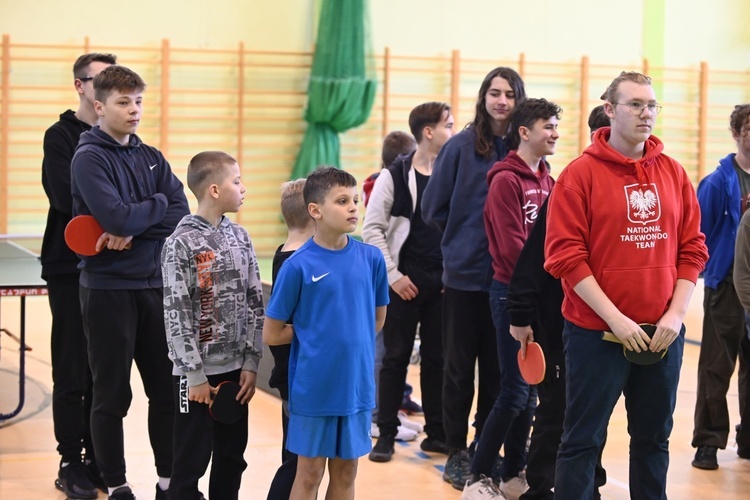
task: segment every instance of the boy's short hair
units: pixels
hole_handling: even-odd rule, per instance
[[[592,109],[588,118],[588,124],[591,133],[603,127],[610,127],[610,118],[606,114],[604,109],[604,105],[598,105]]]
[[[118,65],[113,65],[104,69],[94,78],[93,83],[95,91],[95,99],[101,102],[105,102],[107,97],[114,91],[124,92],[127,91],[142,92],[146,89],[146,84],[139,75],[132,70],[124,66]]]
[[[409,119],[409,125],[411,132],[418,144],[422,141],[422,133],[425,126],[434,126],[442,120],[444,112],[448,111],[450,114],[451,108],[448,104],[441,102],[427,102],[417,106],[410,112]]]
[[[228,168],[237,163],[236,159],[230,155],[222,151],[207,151],[196,154],[190,161],[187,170],[187,183],[189,188],[200,202],[202,198],[206,187],[212,183],[217,182],[225,175]]]
[[[515,106],[511,118],[511,129],[507,138],[508,145],[511,150],[517,150],[521,142],[519,130],[520,127],[525,127],[529,129],[539,120],[546,120],[555,117],[559,119],[562,110],[558,105],[543,98],[528,98]]]
[[[303,192],[306,181],[306,179],[296,179],[283,184],[281,188],[281,212],[288,229],[305,229],[313,220],[310,216],[304,199]]]
[[[78,57],[73,66],[73,74],[75,79],[80,79],[88,77],[87,72],[89,65],[94,62],[100,62],[115,66],[117,60],[117,56],[109,53],[87,53]]]
[[[621,82],[628,81],[643,85],[651,85],[651,78],[639,72],[628,72],[622,71],[610,84],[600,98],[613,104],[617,103],[619,98],[617,93]]]
[[[382,160],[382,167],[386,168],[393,164],[394,160],[400,155],[412,153],[416,149],[417,144],[414,138],[406,132],[398,131],[393,131],[384,138],[383,143],[381,156]]]
[[[742,131],[743,127],[747,122],[748,118],[750,115],[750,104],[743,104],[739,105],[736,105],[730,117],[730,127],[734,135],[742,135]]]
[[[349,173],[336,167],[326,166],[321,166],[307,176],[303,191],[304,201],[306,205],[313,203],[322,204],[331,188],[338,186],[347,187],[356,187],[357,183],[356,179]]]

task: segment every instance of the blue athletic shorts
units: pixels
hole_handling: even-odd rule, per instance
[[[371,450],[372,444],[370,433],[371,425],[371,409],[347,416],[326,416],[318,417],[304,416],[291,412],[288,426],[287,449],[293,453],[306,457],[319,457],[349,459],[355,459],[368,454]]]

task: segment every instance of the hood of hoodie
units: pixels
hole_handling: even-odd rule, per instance
[[[175,234],[178,233],[191,230],[210,231],[222,230],[227,226],[231,225],[231,221],[226,216],[222,216],[221,220],[218,226],[215,226],[202,217],[194,214],[188,214],[182,218],[175,229]]]
[[[489,186],[492,182],[492,180],[499,172],[508,171],[512,172],[523,178],[534,179],[543,179],[549,175],[549,166],[547,162],[544,158],[540,161],[538,174],[534,173],[522,158],[518,156],[517,151],[513,150],[504,159],[495,163],[491,168],[487,175],[487,182]]]
[[[587,155],[591,156],[613,168],[618,168],[623,169],[627,173],[634,173],[640,185],[648,184],[649,174],[649,169],[654,166],[657,157],[663,152],[664,146],[661,140],[652,134],[647,140],[644,145],[644,153],[642,157],[638,159],[629,158],[623,155],[610,146],[608,142],[611,131],[611,127],[602,127],[596,131],[592,140],[592,144],[584,150],[583,155]]]
[[[123,145],[117,142],[109,135],[103,131],[101,129],[98,125],[96,125],[86,132],[82,134],[78,145],[77,149],[93,144],[112,149],[126,150],[126,149],[134,147],[139,147],[142,143],[141,139],[135,134],[131,134],[129,137],[129,142],[127,145]]]

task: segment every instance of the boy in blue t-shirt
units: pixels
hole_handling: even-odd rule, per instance
[[[308,175],[303,192],[304,200],[316,225],[316,234],[285,261],[280,271],[266,313],[262,339],[269,345],[292,344],[289,366],[289,406],[290,414],[287,449],[299,456],[291,498],[315,499],[327,462],[330,476],[327,498],[353,499],[358,458],[371,451],[370,420],[375,398],[373,371],[375,332],[382,328],[389,299],[385,262],[379,249],[355,240],[347,235],[355,230],[358,220],[356,179],[347,172],[331,167],[323,167]]]

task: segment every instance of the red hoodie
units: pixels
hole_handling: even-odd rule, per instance
[[[583,278],[593,275],[605,294],[624,315],[639,323],[656,323],[667,310],[678,278],[696,281],[708,257],[704,236],[699,230],[700,212],[693,186],[681,165],[662,153],[663,143],[653,135],[646,141],[644,156],[636,161],[625,157],[607,144],[611,128],[598,129],[591,145],[560,174],[555,191],[550,198],[545,253],[545,269],[555,277],[562,278],[565,295],[562,311],[565,318],[580,327],[605,331],[609,326],[572,290]]]
[[[484,210],[484,221],[489,243],[489,250],[493,260],[494,279],[505,284],[509,283],[518,258],[526,240],[536,220],[539,209],[549,194],[554,184],[554,179],[550,176],[545,160],[540,162],[538,175],[534,173],[521,157],[515,151],[511,151],[503,160],[495,163],[488,173],[487,179],[489,188]]]

